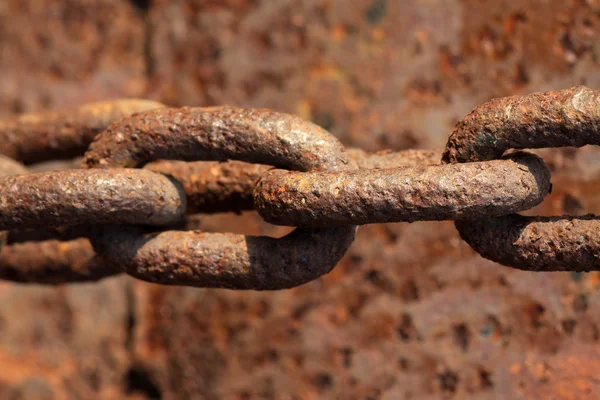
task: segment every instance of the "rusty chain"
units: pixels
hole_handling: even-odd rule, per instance
[[[456,125],[440,161],[439,152],[428,150],[370,153],[357,149],[347,149],[327,131],[297,117],[272,111],[229,107],[195,108],[171,108],[148,100],[126,100],[89,104],[70,110],[23,115],[0,123],[0,221],[0,279],[22,282],[50,284],[92,281],[124,272],[136,278],[162,284],[239,289],[269,290],[295,287],[326,274],[339,262],[353,241],[357,225],[374,223],[454,220],[461,237],[481,255],[506,266],[539,271],[600,269],[600,219],[596,217],[526,217],[515,214],[540,204],[551,189],[550,172],[541,157],[519,151],[504,155],[507,150],[600,144],[600,92],[579,86],[567,90],[496,99],[478,107]],[[296,227],[291,233],[279,239],[197,231],[186,224],[186,214],[242,211],[255,209],[269,223]],[[83,156],[82,160],[56,162]]]

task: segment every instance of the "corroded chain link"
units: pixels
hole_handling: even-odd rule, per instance
[[[576,87],[567,90],[497,99],[478,107],[458,124],[451,136],[443,156],[443,162],[468,162],[493,159],[502,155],[506,149],[515,149],[594,145],[600,145],[600,92],[583,87]],[[526,217],[515,215],[458,222],[456,225],[462,238],[483,256],[504,265],[530,270],[543,271],[569,270],[584,271],[600,269],[600,219],[591,215],[581,218],[567,217]]]
[[[479,107],[457,124],[440,162],[440,153],[429,150],[372,153],[346,148],[327,131],[298,117],[270,111],[230,107],[196,108],[170,108],[151,101],[129,100],[83,105],[77,109],[26,115],[0,122],[0,153],[13,158],[0,157],[0,238],[4,246],[0,254],[0,279],[50,284],[96,280],[123,272],[137,278],[161,284],[263,290],[290,288],[314,280],[334,268],[354,240],[356,226],[372,223],[455,220],[461,237],[483,256],[508,266],[534,270],[600,270],[599,221],[596,217],[525,217],[515,214],[541,203],[551,189],[549,169],[541,158],[521,151],[504,155],[505,150],[600,144],[600,93],[581,86],[567,90],[494,100]],[[297,228],[281,239],[187,230],[185,214],[251,210],[255,209],[267,222]],[[22,165],[82,156],[83,162],[27,167]]]

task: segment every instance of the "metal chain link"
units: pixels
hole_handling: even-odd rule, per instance
[[[458,123],[449,139],[442,162],[468,162],[498,158],[505,150],[514,149],[596,145],[600,145],[600,91],[578,86],[567,90],[510,97],[493,100],[474,109],[468,116]],[[600,218],[593,216],[579,217],[525,217],[517,215],[508,215],[500,217],[457,222],[456,226],[462,238],[482,256],[504,265],[533,271],[587,271],[600,269]]]
[[[347,149],[327,131],[298,117],[266,110],[225,107],[199,108],[169,108],[159,103],[142,100],[123,100],[85,105],[72,110],[23,115],[0,123],[0,153],[13,158],[0,157],[0,240],[5,244],[0,254],[0,279],[47,284],[92,281],[123,272],[142,280],[169,285],[264,290],[290,288],[318,278],[335,267],[353,241],[357,225],[373,223],[454,220],[462,238],[481,255],[504,265],[539,271],[600,269],[599,235],[600,219],[593,217],[525,217],[514,214],[539,204],[551,190],[550,171],[541,158],[521,151],[504,156],[505,150],[600,144],[600,92],[577,86],[568,90],[497,99],[478,107],[455,127],[440,163],[439,152],[428,150],[370,153],[357,149]],[[185,214],[251,210],[255,209],[267,222],[297,227],[294,231],[280,239],[186,230]],[[68,161],[65,170],[56,165],[32,166],[31,171],[22,165],[83,156],[82,168]]]

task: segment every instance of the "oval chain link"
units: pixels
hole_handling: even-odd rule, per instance
[[[565,90],[496,99],[475,108],[466,118],[459,122],[449,139],[443,158],[444,163],[469,162],[499,158],[506,150],[515,149],[596,145],[600,144],[600,91],[581,86]],[[457,222],[456,226],[461,236],[470,246],[484,257],[503,265],[534,271],[587,271],[600,269],[600,247],[599,234],[600,218],[594,216],[578,217],[525,217],[518,215],[507,215],[494,218],[484,218]]]
[[[228,234],[170,231],[150,234],[137,227],[99,227],[91,237],[93,245],[106,262],[140,279],[164,284],[239,289],[272,290],[294,287],[317,278],[331,270],[339,261],[353,241],[356,228],[352,226],[318,229],[298,229],[279,239]],[[346,156],[342,144],[327,132],[317,126],[293,116],[265,110],[251,110],[228,107],[164,109],[137,114],[126,120],[118,121],[97,137],[84,157],[84,166],[91,168],[136,167],[158,159],[200,160],[223,161],[230,159],[248,162],[259,162],[275,166],[306,171],[312,170],[337,171],[355,169],[355,164]]]

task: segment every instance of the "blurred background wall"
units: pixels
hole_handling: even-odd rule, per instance
[[[480,258],[461,242],[451,223],[413,223],[361,227],[355,243],[340,265],[328,276],[293,290],[269,293],[167,288],[118,277],[100,283],[49,288],[0,283],[0,399],[92,398],[305,399],[330,398],[349,399],[573,399],[598,398],[600,364],[600,274],[530,273],[506,268]],[[478,104],[494,97],[579,86],[600,86],[600,0],[151,0],[0,0],[0,117],[121,97],[151,98],[173,106],[229,104],[247,107],[266,107],[299,115],[328,129],[346,145],[371,149],[442,148],[455,122]],[[542,151],[553,172],[554,193],[532,213],[549,214],[600,212],[600,156],[596,149]],[[204,230],[279,235],[286,231],[263,223],[253,213],[200,217]]]

